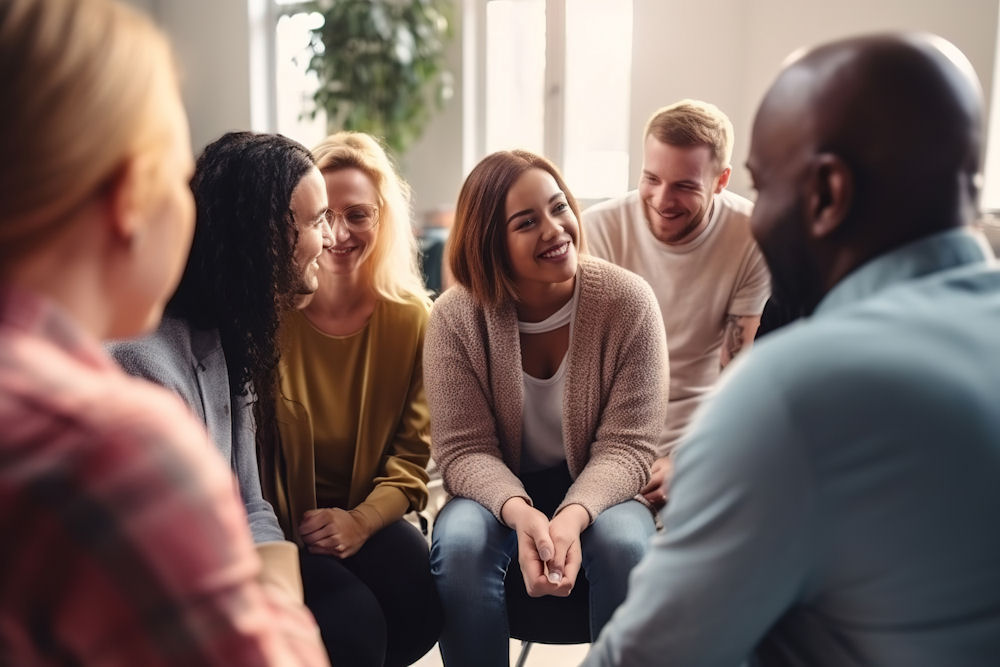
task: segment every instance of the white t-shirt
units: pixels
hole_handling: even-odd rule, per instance
[[[523,390],[522,421],[522,458],[519,469],[523,472],[533,472],[553,467],[566,460],[562,426],[563,406],[568,358],[568,349],[556,372],[549,378],[535,378],[522,370]],[[569,325],[571,339],[574,320],[579,301],[579,279],[575,284],[572,298],[560,309],[542,322],[530,323],[518,321],[519,332],[528,334],[543,333]]]
[[[664,244],[654,237],[648,226],[638,191],[595,205],[582,214],[588,251],[593,255],[608,260],[645,278],[655,293],[664,320],[670,360],[670,396],[666,423],[659,447],[660,456],[669,452],[679,439],[700,399],[717,382],[726,315],[759,316],[770,293],[770,278],[765,262],[748,228],[753,202],[723,189],[714,199],[706,228],[695,238],[681,245]]]

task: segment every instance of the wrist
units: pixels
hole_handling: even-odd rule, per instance
[[[500,515],[503,522],[508,526],[516,529],[518,522],[533,508],[523,496],[514,496],[505,501],[501,509]]]
[[[589,512],[584,506],[577,503],[572,503],[564,507],[553,517],[574,527],[581,533],[589,526],[591,521]]]

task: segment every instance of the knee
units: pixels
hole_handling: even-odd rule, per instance
[[[436,575],[452,568],[462,568],[463,564],[478,561],[490,542],[491,522],[499,527],[498,523],[491,513],[474,501],[461,498],[457,498],[450,501],[439,514],[434,527],[432,539],[431,558],[432,570]]]
[[[629,501],[610,508],[598,516],[597,520],[582,534],[581,541],[585,558],[607,564],[617,564],[629,569],[639,562],[645,554],[655,529],[651,514],[645,507],[636,501]]]
[[[512,531],[501,524],[491,513],[478,503],[465,499],[453,499],[441,512],[435,525],[431,550],[431,571],[443,602],[468,595],[470,588],[494,591],[502,589],[504,576],[516,544]]]

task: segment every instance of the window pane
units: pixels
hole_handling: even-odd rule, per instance
[[[306,71],[312,53],[309,47],[311,29],[323,26],[322,14],[300,12],[280,17],[277,24],[275,44],[276,88],[276,126],[278,132],[296,140],[310,148],[320,142],[327,135],[325,113],[321,111],[312,119],[309,114],[314,107],[312,96],[318,87],[318,79],[315,74]]]
[[[591,199],[619,196],[628,189],[630,79],[632,42],[632,0],[568,0],[565,5],[566,19],[566,92],[565,103],[564,170],[567,182],[579,199]]]
[[[493,0],[487,4],[486,23],[486,133],[485,146],[487,153],[514,148],[520,148],[539,153],[543,152],[545,33],[545,0]]]

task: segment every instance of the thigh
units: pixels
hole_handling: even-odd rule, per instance
[[[333,664],[372,665],[384,665],[387,633],[385,618],[380,605],[368,586],[338,559],[332,556],[311,554],[303,550],[299,554],[306,604],[315,618],[328,653]]]
[[[425,538],[414,526],[403,519],[385,527],[373,535],[356,555],[345,560],[344,564],[364,582],[376,597],[384,613],[388,637],[386,665],[410,664],[418,659],[432,647],[440,634],[443,618],[439,597],[430,571],[428,546]]]
[[[451,575],[450,568],[461,568],[466,571],[469,567],[484,569],[494,567],[501,569],[501,577],[516,549],[516,536],[513,530],[500,523],[495,516],[479,503],[465,498],[453,498],[443,507],[434,523],[431,552],[431,568],[435,576]]]
[[[392,582],[405,587],[409,581],[429,580],[430,574],[428,546],[426,540],[419,530],[405,520],[401,519],[386,526],[370,537],[356,555],[344,560],[344,565],[373,588],[378,585],[372,582]]]

